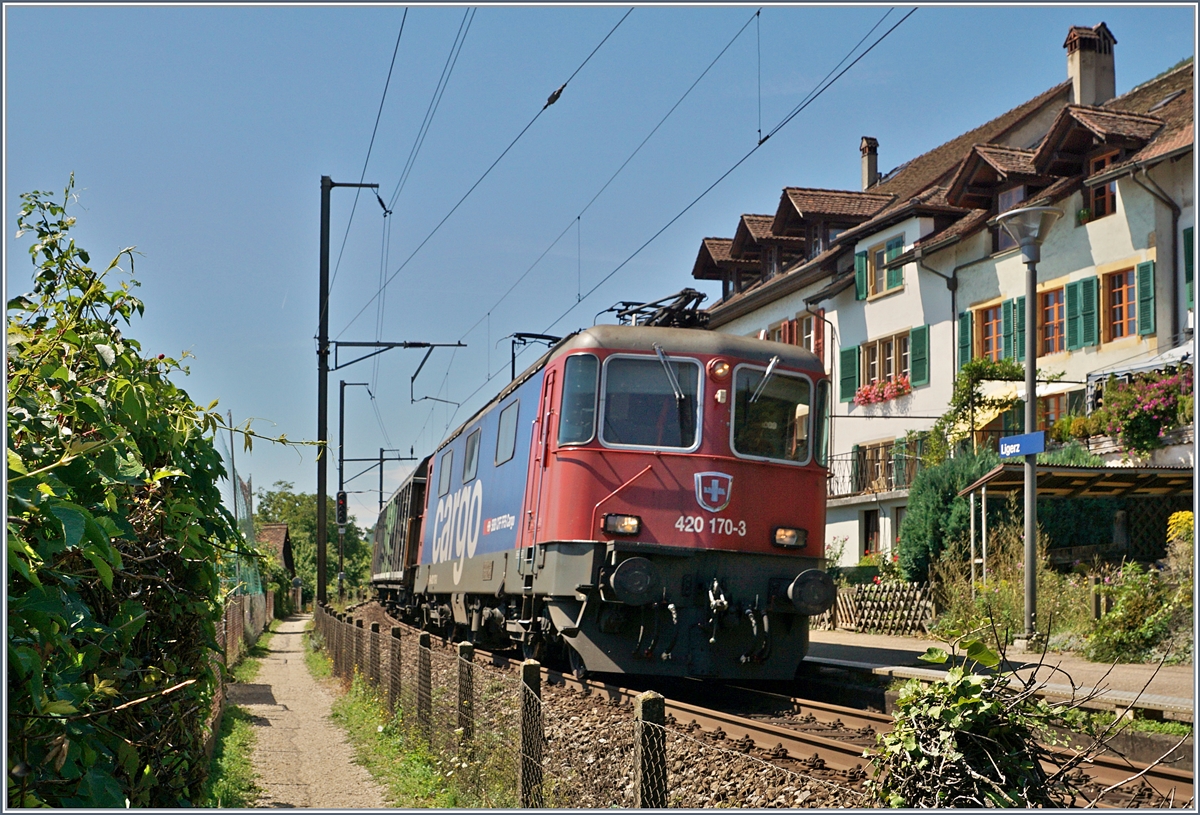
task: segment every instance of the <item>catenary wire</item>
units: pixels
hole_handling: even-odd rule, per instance
[[[756,152],[767,140],[790,122],[901,25],[916,11],[914,7],[849,64],[830,79],[831,75],[838,70],[837,66],[777,125],[755,146],[629,256],[544,329],[542,333],[546,333],[556,325],[642,251]],[[894,9],[892,8],[869,30],[837,65],[842,66],[862,45]],[[466,404],[486,386],[493,377],[490,373],[478,387],[462,400],[462,404]],[[570,228],[569,224],[554,242],[556,243]],[[530,346],[526,346],[516,356],[521,356]]]
[[[818,98],[842,76],[876,47],[917,10],[915,7],[882,35],[848,65],[821,86],[790,113],[758,143],[641,245],[631,254],[584,294],[582,299],[572,304],[557,318],[543,329],[544,334],[564,319],[581,303],[602,286],[701,200],[761,148],[771,136],[778,132]]]
[[[394,191],[389,201],[388,209],[393,209],[408,179],[444,94],[474,18],[475,9],[468,8],[460,24],[424,117]]]
[[[599,44],[562,85],[553,93],[545,104],[534,116],[450,210],[387,279],[381,288],[363,306],[339,333],[339,338],[350,327],[381,294],[383,289],[403,270],[449,219],[465,201],[541,116],[559,97],[569,83],[599,49]],[[607,41],[634,9],[630,8],[603,39],[600,45]]]
[[[503,303],[515,289],[533,270],[582,217],[607,189],[682,103],[754,20],[757,13],[756,11],[728,42],[667,112],[572,220],[534,261],[487,311],[487,313],[466,330],[459,341],[463,339],[482,323],[484,319]]]
[[[406,6],[402,19],[394,50],[373,129],[359,183],[363,182],[369,161],[389,86],[408,11]],[[362,189],[361,187],[356,189],[354,200],[337,260],[331,278],[329,286],[331,291],[335,282],[346,245],[348,236]],[[328,303],[324,306],[328,309]]]

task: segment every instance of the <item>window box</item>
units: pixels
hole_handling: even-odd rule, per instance
[[[912,386],[909,376],[902,374],[895,377],[862,385],[857,389],[853,401],[858,406],[886,402],[912,392]]]

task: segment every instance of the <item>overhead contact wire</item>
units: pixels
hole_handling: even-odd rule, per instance
[[[555,320],[543,329],[543,333],[547,332],[572,312],[578,305],[601,287],[663,233],[763,146],[770,138],[810,105],[849,70],[876,47],[913,14],[918,9],[914,7],[849,64],[793,110],[757,144],[731,167],[727,170],[616,267],[584,294],[582,299],[571,305]]]
[[[395,271],[389,276],[379,291],[377,291],[341,331],[338,336],[342,335],[382,293],[383,289],[402,271],[466,200],[549,107],[557,101],[566,87],[599,49],[599,44],[562,85],[552,93],[549,99],[501,153],[423,240],[418,245]],[[603,39],[600,45],[607,41],[634,9],[630,8]]]

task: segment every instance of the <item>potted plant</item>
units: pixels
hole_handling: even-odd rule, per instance
[[[1090,208],[1085,207],[1077,210],[1077,221],[1079,225],[1085,224],[1090,220],[1091,214]]]

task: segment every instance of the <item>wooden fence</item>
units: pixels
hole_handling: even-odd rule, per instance
[[[913,635],[927,632],[935,614],[931,589],[929,583],[888,583],[848,585],[839,589],[834,607],[829,611],[812,619],[813,628],[826,630],[839,629],[869,633],[895,635]]]

